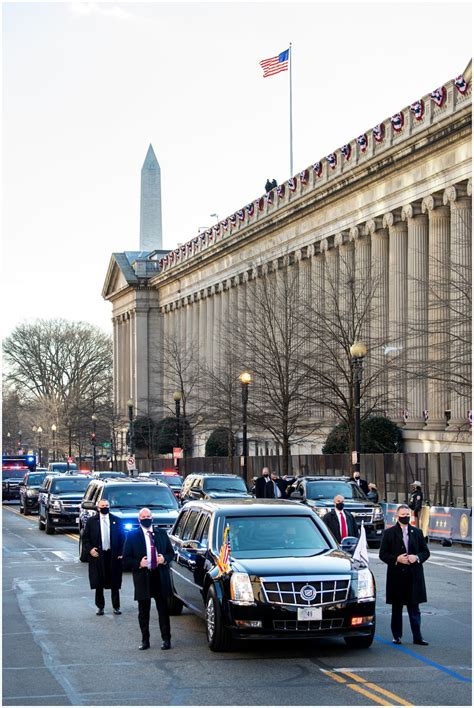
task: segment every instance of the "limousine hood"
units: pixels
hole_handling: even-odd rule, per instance
[[[351,557],[341,551],[331,550],[319,555],[308,557],[295,557],[291,556],[279,558],[251,559],[232,559],[232,567],[234,571],[246,573],[251,576],[265,577],[278,576],[291,576],[291,577],[326,574],[331,575],[348,575],[354,566]]]
[[[253,495],[247,492],[241,492],[237,491],[233,492],[227,491],[210,491],[205,493],[206,498],[219,500],[217,499],[238,498],[253,498]]]

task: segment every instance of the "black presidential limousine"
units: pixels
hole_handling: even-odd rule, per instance
[[[175,556],[171,566],[175,613],[179,612],[184,604],[205,620],[209,647],[214,651],[223,651],[229,647],[232,637],[261,637],[297,638],[342,637],[349,647],[368,648],[372,643],[375,630],[375,582],[370,570],[351,558],[357,539],[345,539],[342,547],[338,546],[328,529],[310,508],[293,501],[249,499],[189,502],[182,510],[170,534]]]

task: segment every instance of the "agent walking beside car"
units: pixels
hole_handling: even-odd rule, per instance
[[[410,510],[407,504],[400,504],[396,511],[397,524],[385,530],[382,539],[379,557],[387,565],[386,602],[392,605],[391,628],[394,644],[401,644],[402,632],[402,607],[406,604],[413,636],[413,643],[419,645],[428,645],[421,635],[421,615],[419,604],[427,601],[424,573],[422,564],[431,556],[421,531],[409,524],[410,518]]]
[[[173,550],[168,535],[164,530],[152,528],[152,512],[147,508],[142,508],[137,516],[141,527],[128,533],[125,543],[123,557],[124,568],[133,572],[134,598],[138,603],[138,620],[143,639],[138,649],[145,650],[150,647],[150,634],[149,627],[151,603],[151,598],[154,598],[157,609],[162,640],[161,649],[166,650],[171,648],[171,638],[168,597],[172,595],[169,568],[169,564],[174,556]]]
[[[334,502],[335,508],[329,512],[323,517],[323,521],[332,533],[338,543],[348,536],[358,537],[359,534],[357,524],[352,514],[348,511],[344,509],[344,496],[340,495],[336,495],[334,498]]]
[[[83,551],[89,562],[89,580],[91,589],[95,589],[95,603],[97,607],[97,615],[104,615],[105,600],[104,595],[104,589],[110,589],[114,615],[120,615],[120,591],[122,579],[122,551],[125,538],[120,524],[113,515],[109,515],[109,502],[105,500],[100,500],[97,506],[98,514],[91,517],[87,520],[82,537],[82,545]]]

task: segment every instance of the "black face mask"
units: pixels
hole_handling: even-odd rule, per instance
[[[342,502],[335,504],[336,509],[341,510],[339,511],[343,510],[344,507],[344,503]]]
[[[150,528],[152,524],[152,519],[150,518],[145,518],[141,520],[140,523],[144,528]]]
[[[104,514],[109,514],[109,508],[107,507],[103,507],[99,509],[100,513]]]
[[[410,519],[407,515],[406,517],[399,517],[398,520],[401,524],[405,525],[409,523]]]

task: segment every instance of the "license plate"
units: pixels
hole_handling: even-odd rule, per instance
[[[306,607],[304,608],[298,608],[297,617],[298,621],[302,621],[321,620],[322,618],[322,607]]]
[[[75,521],[78,525],[79,523],[79,517],[76,517]]]
[[[381,534],[382,532],[382,530],[377,530],[376,532],[377,534]]]

